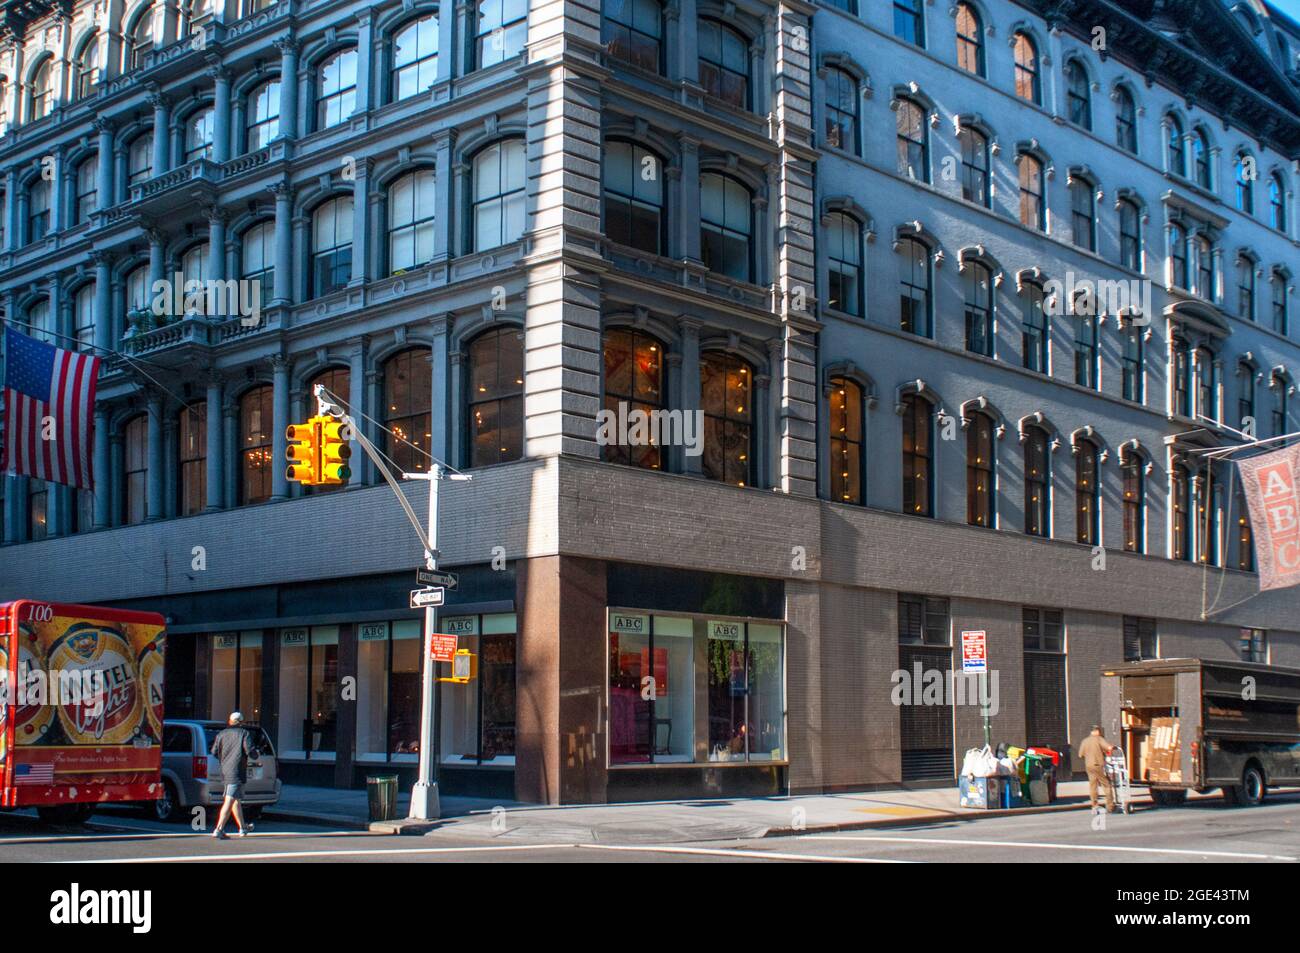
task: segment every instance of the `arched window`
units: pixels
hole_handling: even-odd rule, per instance
[[[125,305],[127,314],[148,309],[150,304],[150,284],[149,277],[150,271],[148,265],[143,265],[130,271],[127,275],[125,281]]]
[[[1022,340],[1023,362],[1025,368],[1043,374],[1048,373],[1048,345],[1049,341],[1044,291],[1041,285],[1030,281],[1024,285],[1024,323],[1022,331]]]
[[[1289,320],[1287,294],[1286,277],[1280,270],[1274,269],[1270,281],[1272,321],[1273,330],[1280,334],[1285,335],[1289,334]]]
[[[474,250],[480,251],[517,241],[523,234],[525,229],[525,200],[526,178],[525,147],[523,139],[507,139],[487,147],[477,154],[473,162],[474,195],[473,206]]]
[[[749,76],[749,43],[741,34],[731,28],[711,19],[700,18],[698,28],[699,82],[709,94],[740,109],[750,109]]]
[[[404,351],[386,360],[383,370],[384,390],[384,425],[388,431],[385,441],[385,453],[402,472],[423,472],[428,470],[431,439],[432,376],[431,351],[423,347]]]
[[[665,249],[666,217],[664,213],[664,163],[658,156],[638,144],[610,139],[605,145],[604,170],[604,201],[605,233],[612,241],[653,254],[663,254]]]
[[[312,377],[307,383],[305,390],[308,401],[314,406],[315,387],[322,384],[329,393],[346,402],[350,400],[350,369],[345,366],[329,367]],[[308,494],[334,491],[344,488],[347,483],[340,483],[306,487]]]
[[[388,194],[389,265],[392,273],[421,266],[432,260],[434,247],[436,181],[434,170],[426,169],[408,173],[391,184]]]
[[[1020,220],[1022,224],[1042,231],[1046,230],[1046,210],[1043,193],[1043,175],[1042,164],[1039,159],[1032,155],[1023,153],[1019,156],[1018,167],[1020,205]]]
[[[753,429],[753,371],[746,362],[732,355],[719,352],[702,354],[700,362],[702,403],[705,420],[704,449],[702,464],[703,473],[706,478],[743,486],[754,485],[757,471]]]
[[[960,68],[981,77],[985,76],[985,54],[982,24],[978,12],[968,3],[958,3],[956,9],[956,27],[957,61]]]
[[[202,512],[206,505],[206,408],[206,402],[199,402],[182,408],[179,416],[177,437],[178,467],[177,503],[179,516],[188,516]]]
[[[392,53],[393,80],[392,99],[398,101],[426,92],[435,83],[437,71],[439,32],[438,15],[428,15],[406,25],[394,35]],[[351,84],[355,89],[355,51],[350,51],[353,55]],[[483,14],[484,4],[480,4],[480,24]],[[498,1],[495,7],[499,10],[501,5]],[[522,10],[526,16],[526,4]]]
[[[247,120],[246,136],[247,152],[263,148],[280,135],[280,124],[279,120],[281,92],[281,85],[279,79],[260,84],[248,95],[246,112]]]
[[[1209,239],[1204,235],[1197,235],[1194,241],[1194,248],[1196,259],[1196,294],[1210,301],[1214,301],[1216,282],[1215,263],[1213,247]]]
[[[96,289],[94,283],[87,283],[77,290],[74,299],[74,333],[78,349],[89,352],[93,350],[94,344],[94,330],[95,326],[94,305]]]
[[[1123,510],[1124,548],[1127,552],[1140,553],[1145,552],[1145,462],[1137,452],[1128,449],[1121,456],[1121,470],[1123,482],[1122,500]]]
[[[1278,437],[1288,433],[1288,391],[1290,383],[1286,378],[1278,374],[1273,374],[1271,380],[1271,387],[1274,392],[1274,399],[1272,413],[1273,434]]]
[[[330,199],[318,206],[313,214],[312,235],[312,297],[321,297],[343,288],[350,280],[352,268],[353,214],[353,198],[349,195]]]
[[[1185,466],[1178,464],[1171,469],[1171,500],[1172,558],[1190,561],[1192,557],[1191,494],[1191,483],[1190,476]]]
[[[972,128],[962,127],[959,137],[962,155],[962,190],[963,198],[987,208],[991,207],[991,191],[989,187],[989,152],[988,141],[984,134]]]
[[[1089,440],[1080,440],[1076,445],[1076,514],[1077,542],[1093,546],[1100,545],[1101,524],[1100,517],[1101,498],[1099,460],[1097,446]]]
[[[988,267],[977,261],[963,262],[962,271],[967,350],[988,357],[993,357],[993,334],[994,328],[992,275]]]
[[[1135,271],[1142,271],[1141,213],[1136,202],[1128,199],[1121,199],[1118,203],[1120,265]]]
[[[1071,60],[1066,63],[1064,71],[1067,93],[1067,117],[1071,123],[1084,129],[1091,130],[1091,97],[1090,82],[1085,69],[1078,60]]]
[[[1235,424],[1239,429],[1254,432],[1256,428],[1255,381],[1255,370],[1252,364],[1244,360],[1238,363],[1237,375],[1241,382],[1239,393],[1238,418]]]
[[[705,266],[711,270],[741,281],[754,281],[753,257],[751,253],[752,215],[752,196],[747,188],[732,178],[716,173],[703,173],[700,178],[701,198],[701,254]]]
[[[1132,95],[1126,87],[1120,86],[1115,90],[1116,106],[1116,140],[1119,147],[1132,154],[1136,154],[1138,150],[1137,129],[1137,109]]]
[[[1172,352],[1171,356],[1172,366],[1174,413],[1184,417],[1191,417],[1193,408],[1192,391],[1192,365],[1191,346],[1187,341],[1176,337],[1171,344]]]
[[[967,425],[967,521],[969,525],[991,527],[996,526],[994,444],[994,423],[988,415],[977,412],[970,414]]]
[[[919,240],[904,237],[898,243],[900,266],[900,330],[924,337],[930,337],[932,308],[931,291],[932,284],[929,249]]]
[[[1280,173],[1275,172],[1270,177],[1269,184],[1270,226],[1276,230],[1285,232],[1287,228],[1287,204],[1285,188]]]
[[[29,97],[29,121],[34,122],[47,116],[51,113],[54,103],[52,81],[53,71],[52,67],[53,59],[48,57],[38,68],[32,78]]]
[[[829,406],[829,484],[830,498],[835,501],[860,505],[865,504],[864,481],[864,457],[863,394],[861,386],[850,380],[837,377],[830,380],[831,390]]]
[[[201,158],[210,159],[212,155],[214,132],[214,111],[212,107],[206,107],[191,114],[184,123],[184,159],[187,163]]]
[[[1080,179],[1072,179],[1069,186],[1072,216],[1072,240],[1076,246],[1096,252],[1096,226],[1094,186],[1090,182]]]
[[[1024,33],[1016,33],[1013,42],[1015,69],[1015,90],[1018,97],[1038,105],[1042,103],[1038,52],[1032,38]]]
[[[256,282],[259,290],[259,300],[265,304],[275,297],[274,222],[266,221],[252,226],[243,232],[241,254],[241,277],[247,282]]]
[[[181,257],[181,270],[184,282],[197,281],[204,283],[202,287],[206,288],[206,282],[211,277],[210,264],[210,245],[205,242],[191,246]],[[207,297],[205,293],[198,298],[196,313],[201,314],[206,313]]]
[[[100,67],[100,46],[98,34],[93,34],[83,46],[80,60],[77,66],[76,93],[78,99],[84,99],[93,93],[99,81]]]
[[[827,217],[828,298],[827,306],[860,318],[863,312],[862,251],[861,226],[857,220],[845,213],[833,213]]]
[[[900,99],[896,112],[898,173],[923,182],[930,182],[929,141],[929,129],[925,110],[912,99]]]
[[[1234,165],[1236,189],[1236,207],[1241,211],[1249,215],[1254,215],[1254,194],[1255,162],[1254,158],[1245,152],[1239,152],[1236,157]]]
[[[924,15],[921,4],[922,0],[894,0],[893,4],[894,24],[893,31],[895,36],[905,41],[921,47],[925,47]]]
[[[856,155],[860,154],[858,131],[858,82],[852,75],[842,69],[831,67],[826,70],[825,89],[825,117],[824,121],[825,143],[828,147],[840,149]]]
[[[1196,398],[1196,414],[1213,421],[1219,421],[1218,376],[1214,354],[1206,348],[1198,348],[1195,352]]]
[[[55,330],[49,299],[43,296],[30,304],[26,311],[26,322],[31,336],[48,343],[56,343],[53,334]]]
[[[1199,470],[1194,479],[1195,510],[1196,518],[1197,558],[1200,563],[1219,566],[1219,509],[1221,486],[1209,478],[1206,470]]]
[[[663,11],[659,0],[606,0],[604,11],[603,40],[610,55],[629,64],[657,73],[662,71],[662,45]]]
[[[476,68],[482,69],[505,61],[519,55],[523,49],[527,34],[528,0],[477,0],[476,53]]]
[[[1166,158],[1168,171],[1185,178],[1187,174],[1184,129],[1180,119],[1172,113],[1166,116]]]
[[[154,9],[150,5],[138,16],[129,33],[125,46],[124,68],[129,71],[143,67],[145,55],[154,48]]]
[[[98,198],[97,188],[98,180],[98,156],[92,156],[85,159],[77,166],[74,220],[77,225],[90,221],[90,213],[96,209]]]
[[[357,49],[343,49],[324,59],[317,70],[316,109],[316,130],[322,130],[340,124],[352,116],[356,108],[357,64]]]
[[[524,354],[522,330],[512,327],[503,327],[483,333],[470,346],[469,402],[470,466],[482,466],[520,459],[523,455],[523,398]]]
[[[1238,315],[1246,320],[1255,321],[1256,307],[1256,270],[1254,261],[1242,255],[1237,261],[1238,311]]]
[[[604,376],[604,407],[621,420],[636,410],[648,415],[663,409],[665,397],[663,347],[658,340],[640,331],[628,329],[610,329],[605,332],[603,346]],[[652,469],[662,469],[664,464],[661,448],[652,431],[646,441],[637,443],[616,441],[603,443],[602,452],[604,460]]]
[[[1175,223],[1169,228],[1170,244],[1170,261],[1171,265],[1170,278],[1172,285],[1179,288],[1188,289],[1191,283],[1189,273],[1189,258],[1188,236],[1186,230],[1179,224]]]
[[[128,149],[128,185],[134,185],[149,179],[152,175],[153,150],[154,138],[152,132],[139,134],[132,140]]]
[[[1194,131],[1192,139],[1193,170],[1196,183],[1206,190],[1212,189],[1212,179],[1211,150],[1208,136],[1203,128],[1197,127]]]
[[[906,394],[902,400],[902,496],[904,513],[922,516],[933,516],[933,500],[932,407],[926,400],[914,394]]]
[[[122,430],[124,471],[122,519],[127,526],[144,522],[147,517],[148,451],[147,415],[142,414],[127,421]]]
[[[1236,493],[1237,533],[1238,558],[1237,567],[1240,571],[1251,572],[1256,570],[1254,554],[1253,536],[1250,522],[1248,506],[1244,492],[1239,488]]]
[[[1049,455],[1047,434],[1042,428],[1032,425],[1025,428],[1024,439],[1025,530],[1026,534],[1046,537],[1050,535],[1050,518],[1051,512]]]
[[[1139,403],[1144,401],[1145,362],[1144,357],[1144,331],[1143,327],[1130,322],[1121,335],[1121,361],[1122,395],[1125,399]]]
[[[1074,342],[1075,370],[1075,384],[1094,390],[1099,390],[1099,355],[1098,320],[1094,313],[1076,313],[1074,320],[1075,337]],[[1095,307],[1081,310],[1095,311]],[[1076,310],[1080,310],[1076,304]]]
[[[28,188],[27,243],[35,242],[43,239],[49,232],[51,220],[51,184],[42,178],[37,178]]]
[[[284,464],[275,460],[272,451],[272,437],[275,426],[273,415],[273,388],[268,385],[259,385],[244,393],[239,400],[239,452],[240,476],[238,488],[238,501],[240,505],[256,504],[269,500],[272,490],[272,476],[276,467]]]

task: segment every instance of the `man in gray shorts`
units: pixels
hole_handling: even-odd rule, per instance
[[[236,711],[231,713],[228,720],[228,727],[217,734],[211,746],[211,754],[219,760],[223,782],[225,786],[223,802],[212,836],[218,839],[226,839],[224,828],[232,812],[238,827],[237,836],[243,836],[253,828],[251,823],[245,823],[240,802],[247,777],[248,762],[254,751],[249,732],[240,726],[243,720],[242,714]]]

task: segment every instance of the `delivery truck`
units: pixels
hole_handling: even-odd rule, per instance
[[[160,797],[164,685],[165,621],[159,614],[29,600],[0,604],[0,809],[35,808],[46,822],[77,822],[86,820],[100,803],[149,801]]]
[[[1122,747],[1133,783],[1148,785],[1156,804],[1176,804],[1185,799],[1189,789],[1201,793],[1220,788],[1230,804],[1256,805],[1263,801],[1269,788],[1300,784],[1300,670],[1257,663],[1198,659],[1164,659],[1126,663],[1103,670],[1101,681],[1102,726],[1107,738]]]

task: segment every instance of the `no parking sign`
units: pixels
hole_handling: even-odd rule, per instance
[[[968,630],[961,632],[962,662],[962,669],[964,674],[987,674],[986,630]]]

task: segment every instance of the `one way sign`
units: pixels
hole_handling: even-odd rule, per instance
[[[436,586],[450,590],[457,588],[458,578],[454,573],[438,570],[433,570],[425,568],[417,568],[417,584],[425,586]]]

